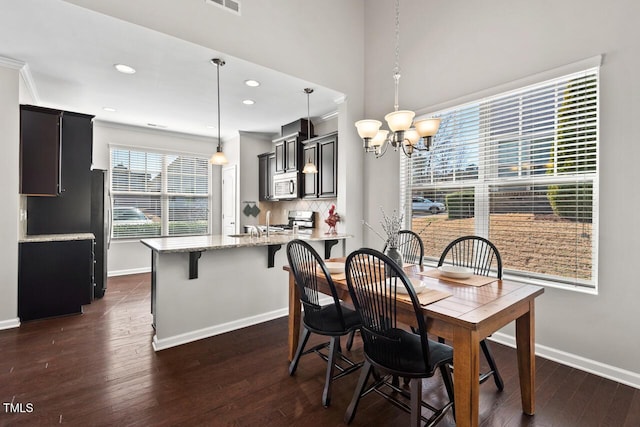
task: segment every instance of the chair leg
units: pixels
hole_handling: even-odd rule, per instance
[[[330,345],[329,350],[329,355],[327,363],[327,369],[326,373],[325,384],[322,397],[322,403],[324,407],[328,407],[330,405],[331,395],[331,388],[333,380],[333,375],[335,367],[336,359],[340,346],[339,341],[341,337],[331,337]]]
[[[453,403],[452,408],[452,413],[455,421],[455,399],[453,381],[451,373],[451,369],[450,365],[446,364],[442,364],[440,367],[441,374],[445,387],[448,396],[451,402]]]
[[[293,360],[291,361],[289,369],[289,375],[293,375],[296,371],[299,360],[303,352],[305,346],[308,340],[310,335],[310,331],[305,327],[303,327],[303,331],[302,338],[300,341]]]
[[[344,417],[344,421],[346,424],[350,424],[354,417],[362,394],[365,389],[367,382],[372,370],[372,366],[371,363],[365,360],[364,364],[362,368],[360,376],[351,401],[348,407]]]
[[[349,335],[347,340],[346,347],[347,350],[350,351],[352,347],[356,330],[352,330]]]
[[[488,346],[487,341],[483,339],[480,343],[483,352],[486,358],[490,368],[493,373],[494,379],[496,386],[499,391],[503,391],[504,387],[504,384],[492,354]]]
[[[422,421],[421,417],[422,397],[422,378],[413,378],[410,382],[411,397],[410,402],[410,426],[420,427]]]

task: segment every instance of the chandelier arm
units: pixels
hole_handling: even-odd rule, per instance
[[[400,143],[403,152],[406,157],[411,158],[412,152],[415,147],[413,147],[408,139],[405,139],[400,142]],[[408,145],[412,147],[411,150],[407,151],[406,145],[407,146]]]
[[[379,158],[383,156],[387,151],[390,144],[390,143],[389,139],[386,139],[382,145],[375,151],[376,158]]]

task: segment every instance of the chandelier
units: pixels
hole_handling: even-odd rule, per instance
[[[376,158],[383,156],[390,145],[397,151],[401,148],[406,157],[411,157],[414,150],[423,151],[430,150],[432,136],[437,133],[440,123],[440,118],[429,118],[413,121],[416,112],[408,110],[399,110],[398,96],[400,75],[399,58],[399,0],[395,1],[395,65],[393,74],[395,89],[394,111],[384,116],[390,130],[380,130],[382,123],[377,120],[368,119],[357,121],[355,125],[359,135],[363,140],[364,151],[375,153]],[[422,138],[423,144],[422,148],[418,144]]]

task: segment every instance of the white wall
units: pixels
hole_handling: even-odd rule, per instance
[[[66,0],[69,2],[174,36],[347,94],[347,100],[336,100],[339,113],[338,128],[340,136],[338,169],[339,175],[338,208],[342,215],[344,230],[355,237],[348,240],[347,247],[352,250],[361,246],[364,199],[362,188],[363,158],[360,141],[353,123],[363,117],[364,84],[362,78],[364,74],[364,20],[365,0],[295,0],[271,0],[267,2],[259,0],[242,0],[242,16],[233,15],[217,7],[206,5],[204,1],[158,0],[137,0],[134,8],[129,0]]]
[[[640,67],[640,27],[636,22],[640,12],[640,2],[588,0],[525,2],[502,0],[479,2],[428,2],[421,0],[402,0],[401,5],[401,69],[400,108],[418,110],[603,53],[604,61],[601,69],[600,144],[600,187],[599,292],[597,296],[549,288],[537,301],[536,320],[538,349],[542,354],[640,386],[640,336],[636,312],[640,294],[635,268],[636,257],[640,252],[640,230],[635,222],[640,208],[640,193],[632,190],[640,177],[637,161],[640,155],[640,146],[637,142],[640,107],[640,87],[637,83],[637,71]],[[366,7],[365,56],[387,66],[367,67],[365,75],[366,100],[366,116],[380,119],[393,107],[393,2],[385,0],[369,0]],[[391,208],[397,205],[398,163],[392,154],[386,158],[365,160],[366,208],[372,224],[379,219],[376,213],[379,204]],[[513,328],[507,327],[502,333],[513,335]]]
[[[239,210],[240,226],[239,231],[242,232],[244,225],[254,225],[259,224],[259,217],[247,216],[242,212],[247,205],[251,206],[255,205],[260,206],[258,185],[259,181],[258,166],[258,155],[267,152],[272,151],[272,136],[247,132],[240,132],[240,149],[239,180],[238,184],[239,192]]]
[[[0,219],[0,281],[0,329],[18,326],[17,309],[18,251],[19,221],[19,125],[19,70],[14,67],[8,67],[0,61],[0,144],[2,151],[0,158],[0,173],[2,185],[0,185]]]

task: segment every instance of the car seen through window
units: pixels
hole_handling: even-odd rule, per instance
[[[447,209],[444,204],[439,202],[435,202],[429,199],[422,197],[412,197],[412,212],[421,212],[435,214],[443,212]]]

